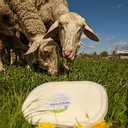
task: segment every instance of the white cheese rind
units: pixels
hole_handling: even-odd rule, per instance
[[[89,81],[70,81],[66,82],[51,82],[43,84],[39,86],[30,92],[30,93],[23,104],[22,109],[23,113],[26,118],[27,121],[32,123],[33,124],[40,124],[44,122],[47,122],[60,125],[66,125],[70,126],[77,125],[77,121],[82,124],[86,127],[88,127],[93,124],[104,118],[107,112],[108,106],[108,100],[107,93],[104,87],[103,86],[93,82]],[[52,103],[50,101],[55,102],[55,104],[57,104],[61,103],[63,104],[60,106],[55,106],[56,110],[60,112],[58,113],[51,112],[51,109],[49,109],[48,104]],[[67,109],[61,112],[60,110],[64,110],[64,106],[63,103],[67,102],[68,103],[67,107],[69,107]],[[65,96],[60,96],[61,98],[59,99],[59,94],[63,94]],[[63,102],[64,100],[62,99],[67,99]],[[60,101],[60,102],[57,101],[61,100]]]

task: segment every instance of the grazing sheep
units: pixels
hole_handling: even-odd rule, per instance
[[[11,35],[12,34],[7,31],[5,31],[7,35],[8,36],[6,36],[2,34],[3,30],[2,33],[0,30],[0,71],[4,70],[3,65],[3,61],[6,65],[8,63],[10,59],[9,60],[10,55],[9,57],[10,54],[8,54],[8,50],[7,48],[7,53],[6,53],[5,49],[2,48],[6,46],[3,44],[3,40],[4,42],[6,38],[4,37],[11,36]],[[3,27],[3,25],[2,27],[0,23],[0,28],[4,28]],[[2,30],[3,29],[1,29],[1,30]],[[9,52],[10,52],[10,51],[9,50]]]
[[[0,1],[0,41],[1,45],[0,50],[0,72],[3,68],[2,59],[3,61],[3,63],[6,64],[10,64],[11,62],[11,55],[10,55],[11,53],[10,52],[12,48],[14,51],[14,48],[22,45],[23,43],[18,39],[17,38],[15,35],[15,29],[14,31],[13,27],[15,24],[15,17],[13,13],[10,9],[8,5],[3,2],[5,1]],[[18,51],[16,55],[16,61],[14,62],[17,62],[17,55],[20,55],[18,54],[22,52],[20,51]],[[25,48],[24,46],[25,50],[29,49],[28,48],[28,47]]]
[[[10,9],[8,5],[6,4],[5,4],[4,0],[0,0],[0,71],[3,70],[4,70],[2,60],[2,48],[4,44],[2,43],[5,43],[1,40],[4,40],[5,36],[13,36],[14,34],[13,26],[15,26],[15,20],[16,18],[12,11]]]
[[[48,32],[45,34],[44,39],[51,37],[56,41],[59,39],[62,50],[62,53],[63,57],[69,60],[73,60],[75,56],[75,53],[77,48],[77,44],[79,43],[82,31],[88,38],[89,38],[95,41],[99,41],[99,39],[95,33],[93,31],[91,26],[86,23],[84,18],[83,18],[78,14],[73,12],[69,12],[67,5],[66,7],[63,1],[62,3],[62,0],[49,0],[46,4],[42,5],[39,11],[39,14],[46,27],[47,30],[48,28]],[[56,35],[58,35],[57,37],[56,39]]]
[[[0,72],[3,68],[3,64],[4,63],[5,64],[10,64],[10,60],[12,59],[10,56],[10,54],[14,54],[9,52],[11,51],[9,50],[13,49],[13,50],[17,47],[21,46],[23,44],[20,40],[15,37],[15,33],[16,31],[14,27],[16,25],[16,21],[17,17],[16,16],[10,9],[8,5],[8,4],[5,3],[4,0],[1,0],[0,3],[0,45],[1,43],[0,52]],[[28,49],[28,46],[23,48],[26,48],[16,52],[16,56],[15,57],[16,61],[14,63],[16,62],[17,64],[17,55],[24,53],[26,52],[21,52]],[[2,64],[2,59],[3,61],[3,63]],[[30,54],[29,56],[31,56]],[[20,57],[21,59],[21,56]]]
[[[40,42],[40,44],[33,44],[35,45],[38,47],[36,51],[35,52],[33,50],[33,48],[29,50],[26,54],[29,54],[33,52],[34,52],[34,58],[35,56],[35,58],[39,63],[40,64],[44,66],[48,72],[52,75],[57,75],[59,71],[58,67],[59,65],[59,47],[58,45],[53,39],[49,38],[44,40],[42,41],[44,42]],[[43,37],[41,38],[43,39]],[[40,45],[38,46],[36,45]]]
[[[58,49],[57,45],[51,38],[47,39],[43,39],[43,35],[45,34],[46,30],[44,25],[40,17],[38,16],[37,11],[34,6],[34,4],[27,2],[22,2],[24,3],[18,2],[13,1],[15,0],[5,0],[5,2],[9,5],[10,9],[14,12],[12,13],[15,14],[17,19],[15,21],[18,25],[19,30],[25,35],[31,44],[31,45],[28,51],[25,55],[29,54],[33,52],[37,53],[37,51],[39,52],[36,57],[37,61],[39,61],[41,65],[42,65],[46,68],[49,73],[53,75],[57,75],[58,73],[58,64],[59,66],[58,59]],[[41,49],[43,51],[41,51],[37,49]],[[14,28],[16,28],[15,25]],[[41,56],[42,54],[43,56],[43,57]],[[52,58],[53,56],[54,58],[54,59]]]

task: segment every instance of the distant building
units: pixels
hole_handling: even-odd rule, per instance
[[[128,49],[119,49],[121,50],[117,50],[116,53],[118,58],[121,59],[128,59]]]

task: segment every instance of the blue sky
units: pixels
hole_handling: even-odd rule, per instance
[[[97,52],[97,54],[99,54],[103,51],[108,51],[106,52],[111,53],[111,50],[114,49],[117,44],[118,44],[118,48],[125,47],[125,48],[128,47],[128,0],[67,0],[68,2],[68,7],[71,12],[75,12],[79,14],[84,18],[85,18],[86,22],[92,26],[93,30],[98,36],[100,39],[100,41],[98,42],[92,41],[82,34],[81,40],[85,45],[80,47],[79,52],[90,53]]]

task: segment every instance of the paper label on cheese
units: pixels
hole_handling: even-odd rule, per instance
[[[59,93],[55,94],[48,99],[47,104],[47,109],[51,111],[51,112],[58,113],[62,112],[66,110],[71,106],[72,102],[72,100],[73,100],[71,95],[69,93],[61,92],[63,93]]]

